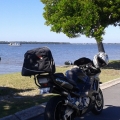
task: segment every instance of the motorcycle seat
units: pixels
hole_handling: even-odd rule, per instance
[[[69,81],[66,76],[65,77],[63,73],[56,73],[54,74],[55,80],[55,82],[61,86],[68,89],[72,90],[73,88],[73,86]]]

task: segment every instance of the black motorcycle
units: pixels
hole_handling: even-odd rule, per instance
[[[38,87],[39,85],[41,92],[41,94],[50,93],[55,93],[59,94],[53,97],[48,101],[45,109],[44,118],[46,120],[74,120],[75,117],[79,117],[84,115],[86,113],[91,111],[91,112],[95,114],[99,114],[102,112],[103,108],[104,101],[102,92],[99,86],[100,82],[99,77],[100,71],[101,73],[100,69],[96,69],[91,62],[83,65],[79,65],[78,67],[73,68],[70,70],[66,71],[65,75],[62,73],[47,74],[43,75],[39,75],[35,76],[35,80]]]
[[[24,61],[21,74],[23,75],[21,76],[30,76],[34,75],[34,79],[36,84],[40,89],[41,94],[51,93],[55,93],[55,96],[50,99],[47,103],[44,114],[44,119],[47,120],[74,120],[74,118],[83,116],[85,114],[90,111],[95,114],[99,114],[102,112],[104,103],[103,95],[101,90],[99,86],[100,82],[99,77],[100,71],[101,73],[100,69],[94,67],[94,65],[92,61],[88,58],[81,58],[75,61],[71,70],[67,70],[65,74],[61,73],[56,73],[55,70],[55,65],[54,60],[52,56],[52,54],[49,48],[47,47],[43,47],[41,48],[37,48],[30,50],[27,51],[24,55]]]

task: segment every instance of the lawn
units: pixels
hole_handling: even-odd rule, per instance
[[[35,85],[33,77],[25,77],[21,76],[21,73],[14,73],[10,74],[0,75],[0,112],[0,118],[4,117],[5,116],[9,115],[24,109],[37,105],[44,102],[48,101],[49,98],[53,96],[52,94],[48,95],[40,95],[39,92],[40,92],[39,88]],[[120,77],[120,60],[116,60],[118,61],[110,61],[109,65],[103,69],[101,69],[101,74],[100,76],[101,82],[106,82]],[[61,72],[66,73],[64,72],[72,67],[70,66],[64,66],[62,67],[58,67],[56,68],[56,72]]]

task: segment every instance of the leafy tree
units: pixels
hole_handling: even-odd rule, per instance
[[[109,26],[109,25],[120,26],[120,0],[41,0],[41,2],[45,5],[44,7],[44,11],[43,15],[46,21],[45,23],[47,26],[51,26],[51,31],[58,33],[62,32],[71,38],[78,37],[81,35],[85,35],[87,37],[91,38],[95,38],[96,41],[98,45],[98,50],[101,51],[105,52],[102,41],[103,40],[103,36],[105,33],[105,28]]]

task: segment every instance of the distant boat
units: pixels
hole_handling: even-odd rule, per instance
[[[7,45],[14,46],[20,46],[22,45],[18,42],[12,42]]]

